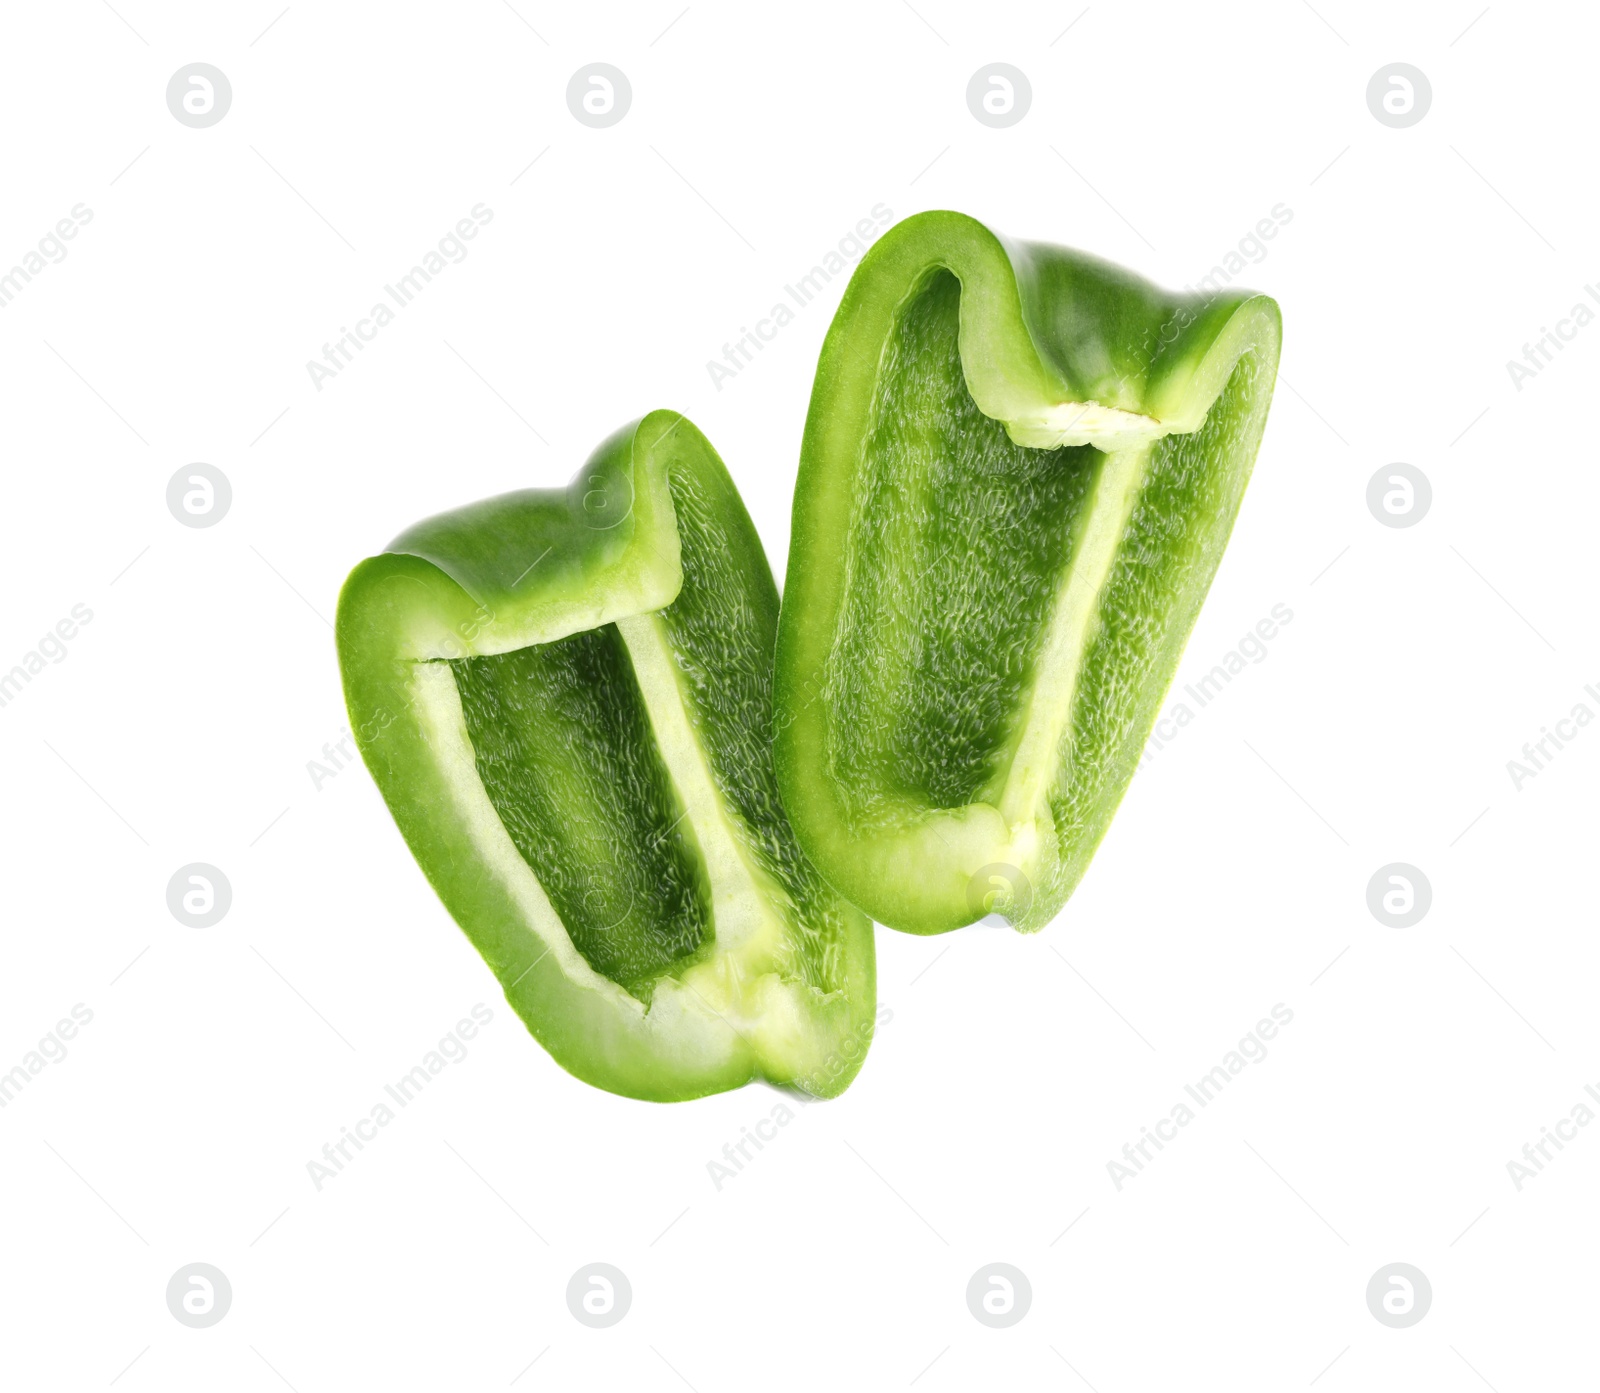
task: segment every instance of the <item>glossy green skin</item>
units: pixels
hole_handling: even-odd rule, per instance
[[[1225,547],[1264,428],[1282,333],[1276,304],[1259,294],[1173,295],[1080,252],[1004,239],[964,215],[935,211],[907,219],[881,238],[856,270],[823,347],[804,434],[777,656],[776,765],[786,807],[805,851],[842,894],[887,926],[914,933],[944,933],[999,910],[1020,930],[1043,928],[1080,880],[1125,791]],[[1039,445],[1062,403],[1094,403],[1147,418],[1153,443]],[[1069,596],[1086,614],[1061,660],[1046,657],[1053,616],[1070,612]]]
[[[758,537],[722,463],[700,432],[677,413],[656,412],[610,436],[565,490],[528,490],[487,500],[420,523],[353,570],[340,597],[336,640],[355,740],[420,868],[504,987],[511,1006],[560,1065],[588,1083],[629,1097],[665,1101],[697,1097],[763,1078],[825,1097],[841,1092],[859,1068],[874,1027],[874,964],[870,922],[832,891],[801,854],[781,810],[770,759],[771,665],[779,599]],[[689,817],[664,763],[620,630],[644,622],[660,637],[672,693],[708,775],[714,807]],[[745,893],[772,931],[759,950],[724,951],[702,844],[712,817]]]

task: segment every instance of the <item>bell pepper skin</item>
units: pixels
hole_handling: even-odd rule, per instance
[[[998,910],[1023,932],[1043,928],[1077,886],[1129,783],[1226,544],[1258,449],[1276,374],[1282,324],[1274,301],[1253,293],[1169,294],[1122,270],[1067,248],[1011,241],[957,212],[928,212],[898,223],[869,250],[851,280],[822,349],[803,439],[777,657],[776,759],[780,789],[801,845],[834,887],[884,925],[919,934],[944,933]]]
[[[352,571],[338,601],[337,642],[351,726],[366,763],[423,873],[504,987],[508,1002],[561,1067],[595,1086],[635,1098],[665,1101],[699,1097],[761,1078],[825,1097],[840,1093],[857,1071],[873,1032],[875,980],[871,924],[823,881],[801,852],[781,809],[770,754],[772,660],[779,600],[760,542],[726,469],[703,435],[678,413],[654,412],[607,438],[566,490],[521,490],[420,522]]]

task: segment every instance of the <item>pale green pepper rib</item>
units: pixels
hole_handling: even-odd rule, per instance
[[[776,756],[780,788],[802,846],[838,890],[887,926],[925,934],[957,928],[997,908],[1024,931],[1044,926],[1076,887],[1124,792],[1226,544],[1263,431],[1280,349],[1280,315],[1271,299],[1239,291],[1211,297],[1169,294],[1080,252],[1001,238],[970,217],[939,211],[909,218],[880,239],[855,273],[823,347],[803,441],[777,661]]]
[[[608,438],[566,490],[528,490],[491,499],[417,525],[353,571],[339,600],[338,645],[355,738],[414,856],[452,914],[501,981],[512,1006],[563,1068],[606,1090],[657,1101],[695,1097],[762,1078],[828,1097],[844,1089],[858,1068],[873,1031],[874,973],[870,923],[828,887],[800,851],[781,809],[770,757],[771,669],[778,599],[759,541],[724,467],[704,437],[680,415],[658,411]]]

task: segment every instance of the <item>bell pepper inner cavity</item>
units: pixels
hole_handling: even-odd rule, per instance
[[[543,645],[451,662],[478,773],[512,841],[540,883],[577,950],[593,969],[648,1003],[655,979],[692,957],[711,936],[710,898],[693,833],[652,735],[648,711],[615,624]]]

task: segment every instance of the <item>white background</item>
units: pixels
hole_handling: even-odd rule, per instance
[[[0,669],[82,602],[95,617],[0,715],[6,891],[0,1070],[12,1067],[80,1001],[95,1018],[2,1112],[4,1382],[23,1389],[647,1388],[1263,1388],[1566,1388],[1591,1361],[1600,1127],[1587,1128],[1518,1192],[1506,1165],[1600,1081],[1592,854],[1597,726],[1516,791],[1505,765],[1600,680],[1593,619],[1595,327],[1518,392],[1505,367],[1594,282],[1594,17],[1583,7],[1458,4],[1074,4],[512,5],[182,5],[74,0],[8,9],[2,265],[14,264],[80,201],[94,220],[0,312],[7,473]],[[1255,664],[1141,771],[1080,892],[1042,935],[976,927],[939,940],[878,932],[880,999],[894,1014],[845,1097],[806,1108],[720,1192],[706,1166],[784,1097],[760,1087],[670,1108],[614,1098],[569,1079],[534,1045],[421,877],[359,764],[315,788],[306,767],[345,726],[329,621],[347,569],[417,518],[497,491],[563,482],[612,428],[658,405],[685,410],[726,457],[781,575],[809,376],[842,280],[718,392],[704,365],[877,204],[964,209],[1010,234],[1080,246],[1176,287],[1199,279],[1280,202],[1294,215],[1244,282],[1283,305],[1283,371],[1255,477],[1177,684],[1197,679],[1279,602],[1295,616]],[[306,1166],[479,1001],[495,1015],[472,1049],[319,1193]],[[1106,1166],[1279,1001],[1295,1013],[1269,1052],[1120,1192]],[[352,365],[318,392],[304,366],[480,201],[494,220]],[[563,1295],[572,1272],[600,1260],[629,1274],[633,1308],[609,1331],[577,1324]],[[596,60],[628,74],[633,107],[612,129],[582,127],[564,101],[569,75]],[[1034,92],[1024,121],[989,130],[966,109],[967,79],[991,60],[1021,67]],[[182,528],[165,507],[167,479],[198,460],[227,474],[234,503],[216,527]],[[167,1312],[168,1277],[196,1260],[226,1272],[234,1299],[221,1324],[189,1330]],[[1366,1308],[1368,1277],[1397,1260],[1429,1275],[1433,1307],[1411,1329],[1386,1329]],[[178,924],[164,900],[174,870],[200,860],[227,873],[233,908],[210,930]],[[228,74],[233,106],[211,129],[181,126],[164,104],[169,76],[197,60]],[[1414,528],[1381,527],[1364,501],[1370,476],[1398,460],[1428,475],[1433,507]],[[1409,130],[1379,124],[1364,97],[1372,73],[1399,60],[1428,74],[1433,107]],[[1425,871],[1433,908],[1409,930],[1379,924],[1365,903],[1374,870],[1400,860]],[[1028,1274],[1032,1309],[1003,1331],[967,1313],[968,1277],[995,1260]]]

